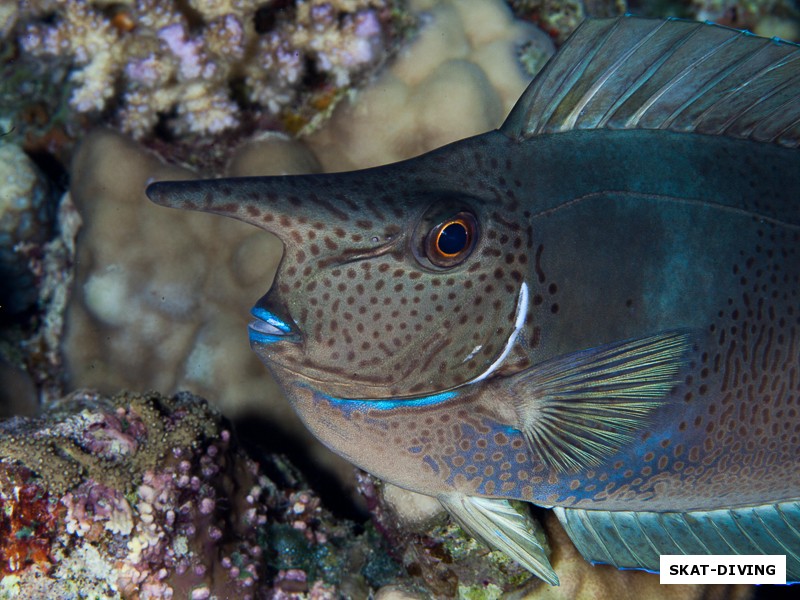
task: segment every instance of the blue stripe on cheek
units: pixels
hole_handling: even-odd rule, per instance
[[[366,413],[370,411],[388,411],[407,408],[417,408],[433,406],[457,397],[458,393],[454,391],[450,391],[423,397],[404,399],[347,399],[334,397],[312,389],[316,397],[327,400],[333,406],[340,409],[347,418],[354,412]]]

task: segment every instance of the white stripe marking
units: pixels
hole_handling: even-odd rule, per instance
[[[529,300],[529,295],[527,283],[522,282],[518,298],[515,316],[515,325],[500,356],[489,366],[487,370],[477,377],[467,382],[465,385],[476,383],[485,379],[491,374],[498,369],[507,357],[516,341],[519,334],[524,326],[526,318]]]
[[[483,346],[482,345],[478,345],[474,347],[474,348],[462,361],[462,363],[467,361],[471,359],[480,351]]]

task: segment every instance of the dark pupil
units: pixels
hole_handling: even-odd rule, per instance
[[[466,247],[467,243],[468,232],[463,224],[455,222],[449,224],[443,228],[438,238],[438,248],[443,254],[450,255],[458,254]]]

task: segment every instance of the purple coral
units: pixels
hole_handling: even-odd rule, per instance
[[[139,440],[146,436],[146,427],[139,416],[120,406],[115,412],[105,412],[94,415],[97,419],[90,422],[82,431],[83,444],[91,454],[107,459],[115,460],[134,455],[139,447]]]
[[[186,27],[183,23],[176,23],[160,29],[157,33],[157,37],[165,43],[178,62],[179,75],[187,80],[213,77],[216,68],[214,63],[208,61],[208,57],[204,56],[202,50],[203,45],[200,38],[188,39]]]
[[[60,500],[61,504],[66,507],[67,513],[64,519],[66,531],[71,534],[92,539],[99,539],[105,530],[115,534],[129,535],[133,527],[133,511],[121,492],[90,479],[88,479],[73,490],[66,493]]]

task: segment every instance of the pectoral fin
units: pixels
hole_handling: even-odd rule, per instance
[[[442,494],[438,498],[443,506],[458,523],[473,536],[494,549],[502,551],[538,577],[551,585],[559,585],[559,580],[548,559],[549,551],[544,532],[539,524],[529,516],[519,512],[506,500],[469,496],[459,493]]]
[[[743,555],[786,555],[787,583],[800,581],[800,501],[790,501],[781,503],[731,509],[677,513],[610,511],[600,511],[555,507],[554,511],[580,553],[590,562],[610,564],[620,568],[632,568],[658,571],[660,554]]]
[[[562,472],[596,465],[632,439],[634,432],[645,426],[651,413],[664,402],[671,390],[680,380],[687,365],[693,336],[686,331],[671,331],[636,340],[619,342],[563,356],[532,367],[516,375],[508,385],[519,420],[519,427],[528,442],[531,451],[548,465]]]

